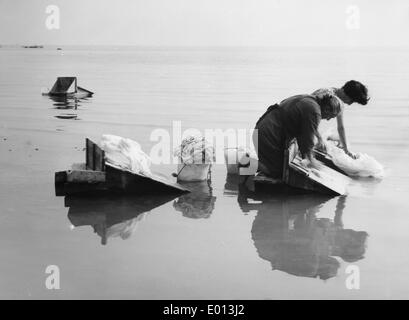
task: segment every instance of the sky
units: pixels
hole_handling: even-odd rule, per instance
[[[0,0],[0,44],[89,45],[136,45],[159,46],[350,46],[409,46],[409,1],[405,0],[167,0]],[[59,9],[59,28],[49,30],[45,23],[50,15],[45,12],[48,5],[56,5]]]

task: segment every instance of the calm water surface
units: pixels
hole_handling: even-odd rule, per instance
[[[407,199],[409,182],[408,155],[409,121],[409,49],[275,48],[207,48],[74,48],[0,49],[0,298],[63,298],[216,299],[353,298],[409,298],[409,224]],[[196,183],[194,193],[182,196],[98,198],[54,197],[54,172],[67,169],[73,164],[84,161],[84,137],[98,141],[103,132],[134,138],[147,152],[154,145],[149,136],[154,128],[170,129],[173,120],[181,121],[183,128],[251,128],[267,106],[293,94],[307,93],[323,86],[337,86],[350,79],[358,79],[368,85],[372,98],[368,106],[350,106],[346,114],[347,132],[353,151],[368,153],[385,165],[387,174],[383,180],[355,179],[346,197],[255,195],[239,187],[233,177],[227,177],[224,165],[214,166],[211,183]],[[79,85],[95,92],[94,98],[78,101],[53,101],[40,95],[43,87],[51,87],[56,76],[78,76]],[[52,291],[45,289],[45,267],[57,264],[61,274],[61,289]],[[360,269],[360,290],[348,290],[346,269],[352,265]],[[172,166],[154,166],[157,171],[169,175],[176,169]],[[58,117],[69,113],[75,118],[68,120]]]

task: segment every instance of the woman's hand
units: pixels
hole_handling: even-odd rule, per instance
[[[327,149],[325,144],[320,134],[318,132],[316,136],[317,138],[317,142],[315,146],[315,148],[319,151],[323,151],[321,152],[327,153]]]
[[[319,170],[322,168],[322,164],[317,160],[315,158],[312,154],[310,154],[306,157],[307,159],[307,160],[305,164],[306,167],[310,169],[314,169]]]
[[[316,160],[315,158],[311,158],[309,164],[308,163],[308,168],[319,170],[323,167],[321,163]]]
[[[316,145],[315,148],[319,151],[324,152],[322,153],[327,153],[327,149],[325,144],[324,144],[322,140],[319,140]]]
[[[357,159],[358,157],[358,155],[354,154],[347,149],[344,149],[344,151],[347,155],[353,159]]]

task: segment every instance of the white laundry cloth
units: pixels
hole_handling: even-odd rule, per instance
[[[356,153],[357,159],[353,159],[344,152],[344,150],[338,147],[339,141],[339,136],[333,129],[329,129],[324,133],[321,134],[327,149],[327,152],[332,158],[333,163],[338,167],[344,171],[348,176],[366,177],[383,178],[384,174],[384,169],[382,165],[374,158],[364,153]]]
[[[327,152],[332,158],[332,160],[336,166],[343,170],[347,174],[351,176],[365,177],[369,177],[382,178],[384,175],[384,169],[382,165],[374,158],[364,153],[356,153],[357,159],[353,159],[345,153],[343,149],[337,147],[334,141],[328,141],[328,140],[324,143],[326,144]]]
[[[151,160],[149,156],[143,152],[140,145],[136,142],[130,139],[124,138],[118,136],[106,134],[102,136],[100,147],[104,150],[105,154],[106,161],[114,165],[123,169],[131,171],[135,173],[142,174],[150,176],[152,173],[150,169],[151,164]]]
[[[215,160],[215,153],[213,145],[206,140],[204,136],[189,136],[182,140],[181,146],[180,146],[175,149],[174,155],[180,159],[183,164],[212,164]]]

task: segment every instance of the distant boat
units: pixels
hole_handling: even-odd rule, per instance
[[[61,50],[63,49],[59,47],[58,49],[57,47],[57,50]]]
[[[55,83],[50,91],[42,94],[44,95],[74,98],[82,98],[91,97],[94,93],[77,85],[77,77],[58,77]]]
[[[41,45],[33,45],[29,46],[21,46],[24,48],[42,48],[45,46]]]

